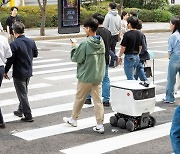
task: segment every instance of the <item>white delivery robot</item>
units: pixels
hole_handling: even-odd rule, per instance
[[[118,126],[123,129],[128,129],[126,130],[132,131],[140,129],[154,126],[156,122],[155,118],[150,115],[150,114],[154,112],[155,106],[155,87],[152,83],[147,87],[144,86],[140,84],[140,81],[134,80],[128,80],[124,81],[114,82],[111,86],[112,99],[111,104],[112,110],[117,113],[114,116],[110,117],[110,124],[113,126]]]

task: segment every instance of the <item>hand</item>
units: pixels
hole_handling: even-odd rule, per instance
[[[118,61],[121,66],[122,63],[122,58],[120,57],[118,57]]]
[[[4,78],[10,80],[9,76],[5,73],[4,74]]]
[[[71,43],[73,47],[76,46],[76,42],[73,42]]]

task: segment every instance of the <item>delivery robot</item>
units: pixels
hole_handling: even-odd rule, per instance
[[[110,117],[110,124],[113,126],[118,126],[123,129],[128,129],[126,130],[132,131],[144,128],[153,127],[156,123],[156,122],[155,118],[150,115],[150,114],[154,112],[155,106],[155,87],[152,83],[147,87],[148,86],[144,86],[139,82],[141,81],[133,80],[125,80],[127,81],[122,81],[116,82],[111,85],[112,100],[111,103],[112,110],[117,113],[115,115]]]

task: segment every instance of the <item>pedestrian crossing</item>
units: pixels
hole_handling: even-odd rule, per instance
[[[77,81],[76,76],[76,64],[69,61],[65,61],[62,59],[53,58],[51,59],[46,59],[42,57],[34,60],[33,73],[32,81],[30,81],[29,90],[29,97],[28,97],[32,107],[32,114],[36,122],[37,117],[42,118],[42,122],[44,116],[62,113],[63,114],[67,112],[69,114],[73,107],[73,103],[71,98],[75,97],[76,90],[76,86],[74,85]],[[73,153],[91,153],[95,154],[104,153],[119,149],[125,147],[152,140],[168,135],[171,123],[167,122],[163,124],[159,124],[155,127],[143,130],[130,133],[126,132],[123,134],[114,135],[110,137],[106,135],[106,131],[103,139],[98,140],[97,137],[94,141],[80,145],[73,145],[66,147],[62,149],[57,149],[59,152],[72,154]],[[22,128],[15,131],[11,131],[10,135],[26,141],[26,142],[31,141],[31,142],[43,139],[45,140],[49,137],[58,136],[61,138],[62,134],[73,133],[77,135],[76,132],[93,127],[96,123],[94,116],[90,116],[85,118],[81,118],[78,122],[78,127],[74,128],[62,123],[62,119],[58,124],[47,125],[44,120],[44,126],[39,125],[37,128],[22,129]],[[125,83],[126,78],[123,72],[123,66],[119,66],[116,68],[110,68],[109,71],[110,81],[115,82],[124,80]],[[0,107],[5,108],[12,107],[14,105],[20,104],[16,96],[11,95],[7,98],[5,98],[6,95],[0,101]],[[15,90],[13,86],[12,79],[10,80],[4,80],[2,88],[0,90],[0,95],[8,94],[15,94]],[[159,84],[166,83],[166,72],[162,71],[155,71],[155,76],[161,80],[155,80],[155,84]],[[19,120],[19,118],[14,116],[12,112],[8,112],[4,114],[4,118],[5,122],[14,122]],[[109,118],[115,113],[110,108],[105,114],[104,122],[106,126],[105,127],[105,132],[107,127],[112,127],[109,125]],[[166,108],[161,107],[157,104],[155,108],[155,113],[159,114],[166,111]],[[156,94],[156,101],[160,102],[165,95],[164,93]],[[84,105],[83,110],[94,107],[92,105]],[[46,101],[48,105],[41,107],[40,102]],[[178,91],[177,98],[180,98],[180,91]],[[57,104],[56,100],[60,100],[59,104]],[[91,151],[87,152],[87,149],[92,149]],[[34,102],[37,102],[34,109]],[[131,142],[129,142],[129,138],[131,138]],[[64,117],[58,117],[61,119]],[[121,143],[120,141],[125,141]],[[110,145],[106,146],[103,145]]]

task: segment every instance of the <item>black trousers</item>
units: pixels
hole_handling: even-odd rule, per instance
[[[29,103],[27,93],[28,95],[28,86],[30,78],[30,77],[23,78],[19,78],[13,77],[14,84],[18,98],[20,103],[19,104],[18,111],[23,113],[26,116],[28,114],[32,115],[31,114],[31,109]]]
[[[118,59],[117,58],[115,50],[116,45],[118,41],[118,35],[114,35],[112,36],[111,37],[111,44],[110,51],[111,49],[110,54],[111,52],[110,57],[111,55],[110,65],[108,66],[114,66],[114,61]]]
[[[0,88],[2,83],[3,77],[5,68],[4,70],[4,66],[0,66]],[[0,109],[0,124],[4,123],[3,116],[2,117],[1,107]]]

